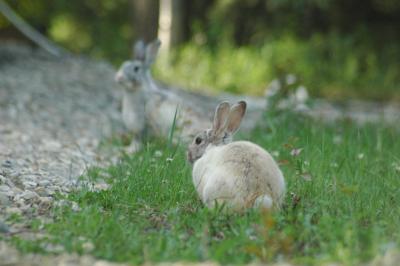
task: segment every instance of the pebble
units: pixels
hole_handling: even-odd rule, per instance
[[[0,192],[6,192],[10,191],[10,187],[6,185],[0,185]]]
[[[47,196],[49,196],[48,190],[44,187],[38,186],[40,187],[35,188],[35,190],[34,190],[38,195],[42,197]]]
[[[9,206],[10,203],[10,199],[8,195],[2,192],[0,192],[0,206]]]
[[[53,200],[53,198],[49,197],[39,197],[38,199],[39,207],[42,211],[45,210],[49,209],[51,207]]]
[[[10,160],[6,160],[2,163],[2,167],[11,168],[12,166],[12,162]]]
[[[81,211],[81,209],[77,203],[75,202],[71,202],[71,207],[72,211],[77,212]]]
[[[32,181],[25,181],[27,182],[23,182],[23,187],[24,185],[25,189],[32,189],[36,187],[37,185],[37,183]]]
[[[12,193],[17,194],[19,194],[23,192],[24,191],[19,188],[15,186],[13,187],[12,188]]]
[[[82,249],[83,249],[85,253],[89,253],[93,251],[95,247],[93,243],[89,242],[86,242],[82,244]]]
[[[38,194],[32,191],[27,190],[25,191],[19,196],[25,199],[26,200],[31,200],[39,197]]]
[[[49,180],[40,180],[39,182],[38,180],[38,185],[42,187],[46,187],[50,185],[51,184]]]
[[[0,222],[0,233],[8,233],[10,230],[8,226],[9,225],[7,225],[1,221]]]
[[[109,189],[110,185],[109,187],[109,184],[105,183],[96,183],[95,185],[94,183],[93,189],[96,191],[106,190]]]

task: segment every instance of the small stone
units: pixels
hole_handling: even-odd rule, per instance
[[[48,189],[53,191],[53,192],[57,191],[55,192],[61,192],[61,190],[59,186],[49,186]]]
[[[0,206],[8,206],[10,204],[10,200],[8,195],[2,192],[0,192]]]
[[[162,151],[158,150],[156,150],[154,154],[155,157],[161,157],[163,155]]]
[[[51,189],[48,189],[46,190],[47,196],[51,196],[55,194],[55,191]]]
[[[19,177],[20,176],[20,172],[18,171],[11,171],[9,174],[10,177],[14,179]]]
[[[39,197],[38,194],[32,191],[27,190],[23,192],[20,196],[22,198],[26,200],[31,200],[35,198],[38,198]]]
[[[11,230],[9,228],[4,222],[0,221],[0,233],[7,233]]]
[[[38,202],[39,207],[39,211],[43,213],[44,212],[48,210],[52,205],[53,199],[50,197],[39,197]]]
[[[93,251],[94,249],[95,248],[93,243],[89,242],[86,242],[82,244],[82,247],[85,253],[89,253]]]
[[[54,140],[48,140],[44,142],[44,148],[50,151],[55,151],[59,150],[62,146],[60,143]]]
[[[49,184],[51,183],[47,180],[41,180],[38,182],[39,186],[44,187],[51,185]]]
[[[6,179],[4,183],[10,187],[10,188],[14,188],[15,186],[15,185],[10,179]]]
[[[51,243],[47,244],[44,248],[47,252],[54,253],[60,253],[64,251],[64,247],[62,245],[54,244],[49,244]]]
[[[32,181],[25,181],[27,182],[23,182],[23,187],[24,185],[25,189],[31,189],[37,187],[37,183]]]
[[[12,167],[12,162],[9,160],[5,160],[2,164],[3,167],[10,168]]]
[[[0,192],[8,192],[10,189],[10,187],[6,185],[0,185]]]
[[[34,210],[30,207],[32,206],[26,205],[20,205],[19,208],[23,213],[30,213]]]
[[[75,202],[71,202],[71,207],[72,211],[77,212],[81,211],[81,209],[77,203]]]
[[[40,196],[42,197],[49,196],[49,194],[47,190],[48,189],[46,189],[43,187],[37,187],[36,189],[35,187],[35,192]]]
[[[64,208],[62,207],[67,207],[69,204],[67,200],[62,199],[55,202],[55,207],[59,207]]]
[[[107,190],[109,187],[110,186],[106,183],[95,183],[93,189],[96,191]]]
[[[16,194],[21,194],[23,192],[20,188],[16,187],[13,187],[12,190],[13,193]]]

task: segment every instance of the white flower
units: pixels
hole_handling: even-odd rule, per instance
[[[364,158],[364,154],[363,153],[359,153],[357,157],[359,160],[363,159]]]
[[[286,82],[289,86],[290,85],[294,84],[297,80],[296,76],[293,74],[289,74],[287,75],[286,76]]]
[[[332,167],[337,168],[338,166],[339,165],[335,162],[334,162],[329,165]]]
[[[309,173],[304,173],[300,176],[306,181],[311,181],[312,177],[313,176]]]
[[[279,157],[280,153],[279,151],[275,150],[276,151],[272,151],[271,153],[273,157]]]
[[[301,153],[303,149],[301,148],[294,148],[296,149],[292,149],[290,153],[291,155],[295,157],[296,156],[300,155],[300,153]]]
[[[400,163],[393,162],[392,164],[392,168],[393,167],[395,171],[400,172]]]
[[[304,86],[300,86],[296,89],[295,94],[295,99],[297,103],[304,103],[308,100],[309,96],[307,90]]]

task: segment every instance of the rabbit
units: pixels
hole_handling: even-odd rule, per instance
[[[140,149],[141,144],[140,139],[143,135],[146,129],[146,119],[145,115],[146,109],[146,103],[151,93],[157,91],[157,87],[152,82],[151,74],[149,68],[155,60],[160,44],[159,40],[156,40],[146,46],[143,41],[139,41],[134,45],[133,54],[134,55],[133,60],[125,61],[115,75],[115,81],[123,86],[122,111],[122,119],[126,127],[134,136],[131,145],[127,148],[128,152],[134,152]]]
[[[122,110],[123,121],[128,129],[132,131],[137,138],[141,136],[145,130],[151,134],[160,137],[164,137],[168,135],[176,113],[175,129],[180,140],[185,144],[190,143],[196,133],[205,128],[211,126],[209,115],[219,101],[217,97],[212,97],[164,85],[157,82],[152,78],[150,68],[156,59],[161,42],[157,39],[146,45],[143,41],[138,41],[134,46],[134,56],[133,60],[124,62],[118,71],[115,76],[115,80],[124,87]],[[247,97],[255,108],[249,110],[252,118],[247,120],[243,125],[245,129],[250,130],[255,127],[255,121],[257,121],[265,110],[266,103],[266,99],[258,99]],[[237,99],[237,96],[229,95],[222,95],[222,98]]]
[[[192,177],[195,188],[202,202],[209,208],[222,205],[233,211],[240,212],[253,207],[269,209],[280,208],[285,192],[285,182],[283,174],[277,164],[269,153],[258,145],[248,141],[232,141],[233,136],[239,128],[247,106],[246,101],[240,101],[232,106],[227,102],[220,103],[216,109],[211,129],[205,130],[197,135],[188,147],[187,154],[188,161],[193,164]]]
[[[188,141],[192,139],[196,131],[209,125],[209,120],[204,118],[205,113],[202,113],[198,103],[193,102],[195,97],[189,98],[182,98],[165,86],[161,86],[155,82],[151,75],[150,69],[156,58],[161,42],[157,39],[147,45],[142,41],[135,42],[134,51],[134,56],[133,60],[125,61],[115,75],[115,81],[124,87],[122,103],[122,117],[125,125],[139,140],[145,130],[149,129],[150,133],[157,136],[167,136],[171,128],[176,113],[176,120],[175,129],[182,132],[179,136]],[[138,147],[138,142],[133,144]],[[134,148],[132,151],[138,150]]]

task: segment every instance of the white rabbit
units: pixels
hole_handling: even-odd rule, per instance
[[[188,148],[188,160],[194,164],[192,174],[194,185],[202,202],[210,208],[223,204],[231,210],[240,212],[252,207],[261,207],[269,209],[276,207],[280,207],[285,193],[285,183],[283,175],[277,164],[269,153],[259,146],[248,141],[232,141],[232,136],[238,129],[246,110],[246,102],[240,101],[231,107],[227,101],[219,104],[215,112],[212,128],[198,134]]]

